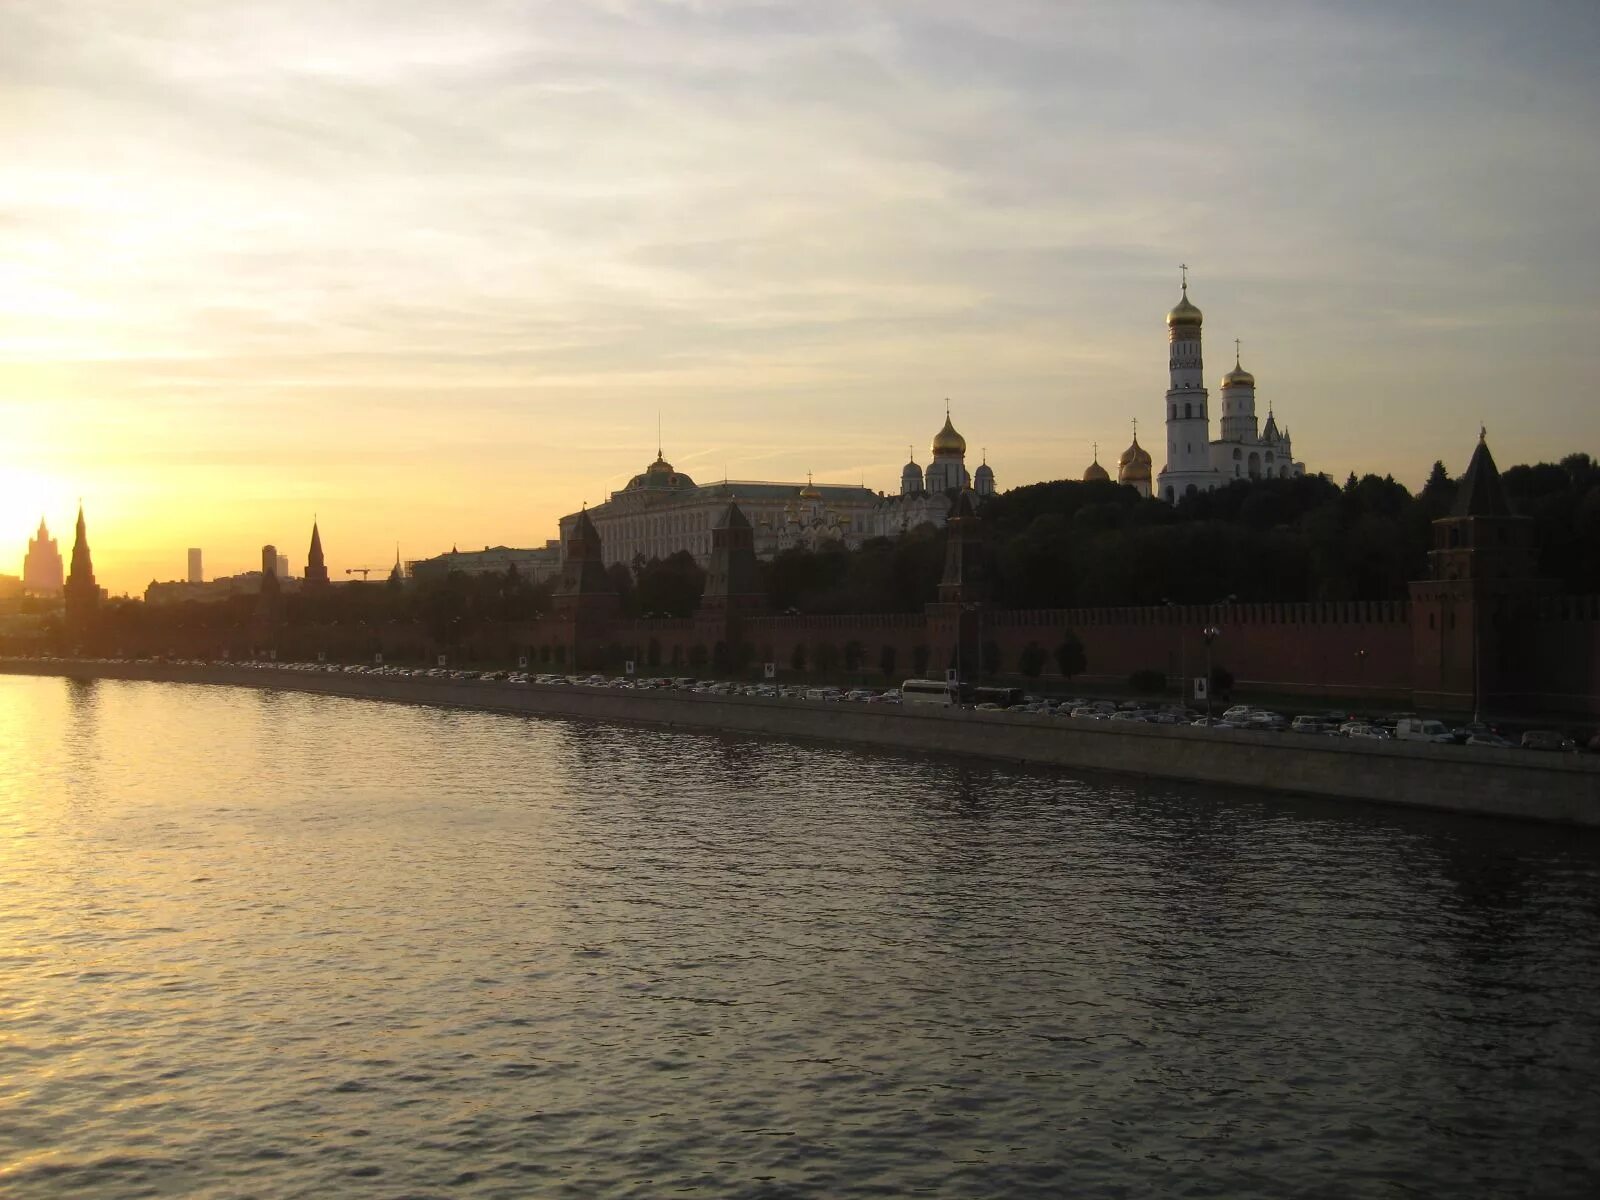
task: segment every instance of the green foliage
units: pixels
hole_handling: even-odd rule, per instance
[[[893,678],[896,670],[897,653],[896,648],[893,644],[885,644],[881,649],[878,663],[880,671],[887,678]]]
[[[1031,640],[1023,649],[1019,655],[1018,668],[1023,675],[1030,679],[1037,679],[1041,674],[1048,660],[1048,654],[1040,644]]]
[[[1148,694],[1157,694],[1165,691],[1167,686],[1166,674],[1162,671],[1153,669],[1144,669],[1133,672],[1129,677],[1128,682],[1130,688],[1137,692]]]
[[[702,671],[706,665],[709,657],[707,649],[703,643],[696,643],[689,649],[689,666],[697,672]]]
[[[803,672],[806,668],[808,660],[808,653],[806,645],[802,642],[798,642],[794,645],[791,655],[791,668],[797,672]]]
[[[918,644],[913,647],[913,672],[915,678],[926,678],[931,652],[930,646],[924,644]]]
[[[860,670],[866,653],[864,644],[858,640],[853,639],[847,641],[843,649],[844,665],[846,671],[854,672]]]
[[[692,615],[704,592],[706,574],[689,551],[680,550],[663,559],[654,558],[637,566],[633,572],[634,600],[638,615],[654,615],[664,617],[686,617]]]
[[[1054,653],[1058,672],[1065,678],[1069,679],[1087,670],[1087,659],[1082,641],[1074,631],[1070,630],[1064,633],[1062,642],[1058,645]]]
[[[818,670],[825,673],[832,671],[839,662],[840,656],[839,648],[831,642],[821,642],[814,648],[814,661]]]

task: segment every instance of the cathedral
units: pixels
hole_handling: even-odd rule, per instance
[[[1279,427],[1270,405],[1265,425],[1260,427],[1256,409],[1255,378],[1240,363],[1237,340],[1235,366],[1220,379],[1221,413],[1219,438],[1211,439],[1209,394],[1204,384],[1202,349],[1203,312],[1188,299],[1185,267],[1180,301],[1166,316],[1169,341],[1169,385],[1164,406],[1167,438],[1165,466],[1152,481],[1153,457],[1138,442],[1136,422],[1133,442],[1118,460],[1117,482],[1135,487],[1143,497],[1156,496],[1170,503],[1244,479],[1300,477],[1305,474],[1305,463],[1295,461],[1288,429]],[[1109,478],[1097,455],[1083,477],[1087,480]]]
[[[751,523],[756,554],[766,559],[794,547],[812,549],[834,540],[853,549],[871,537],[894,537],[924,524],[943,528],[955,493],[970,488],[980,501],[995,494],[995,474],[985,460],[972,472],[966,466],[967,441],[955,429],[947,406],[945,423],[932,440],[930,463],[924,468],[912,457],[902,469],[897,495],[855,485],[728,480],[702,485],[673,467],[659,450],[656,459],[602,504],[584,510],[600,538],[605,562],[630,564],[686,550],[704,565],[710,560],[715,525],[734,500]],[[580,512],[560,519],[561,542],[564,547],[579,524]]]

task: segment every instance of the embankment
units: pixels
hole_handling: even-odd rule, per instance
[[[497,711],[855,743],[903,750],[961,754],[1040,765],[1129,774],[1500,817],[1600,827],[1600,757],[1411,743],[1365,741],[1078,720],[1032,714],[848,704],[563,686],[539,686],[455,679],[304,672],[219,665],[14,660],[0,663],[0,672],[242,686]]]

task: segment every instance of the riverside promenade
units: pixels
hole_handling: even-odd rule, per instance
[[[1494,817],[1600,827],[1600,757],[1408,742],[1374,742],[1245,731],[1093,721],[1005,711],[844,704],[807,700],[527,684],[468,679],[319,672],[233,665],[19,659],[0,662],[0,673],[235,686],[500,712],[861,744],[900,751],[963,755],[1050,767],[1141,776]]]

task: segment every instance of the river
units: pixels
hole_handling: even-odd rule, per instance
[[[11,1197],[1188,1196],[1592,1196],[1600,1181],[1600,837],[1592,832],[836,748],[209,686],[0,676],[0,1194]]]

